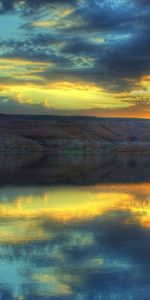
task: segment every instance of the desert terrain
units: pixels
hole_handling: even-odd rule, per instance
[[[150,152],[150,121],[142,119],[104,118],[88,117],[48,116],[6,115],[0,114],[0,152],[5,153],[39,153],[76,152],[108,152],[112,151],[119,152]]]

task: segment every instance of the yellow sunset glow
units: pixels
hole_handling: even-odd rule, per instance
[[[96,86],[92,85],[76,83],[73,84],[68,82],[58,82],[50,84],[44,85],[31,84],[29,83],[21,85],[17,85],[12,84],[8,85],[0,85],[0,94],[6,96],[15,98],[17,101],[18,95],[22,94],[22,102],[26,103],[31,98],[33,103],[41,103],[45,99],[47,99],[47,107],[53,107],[57,109],[84,109],[84,108],[88,109],[96,107],[100,107],[105,108],[110,106],[117,107],[119,100],[115,101],[115,96],[112,94],[108,94],[104,91]],[[39,76],[38,77],[31,73],[31,75],[22,74],[17,77],[28,79],[27,80],[31,78],[41,80],[43,79]],[[122,104],[120,101],[119,106],[128,106],[128,103]]]
[[[43,66],[48,64],[44,62],[42,62],[29,60],[16,58],[0,58],[0,62],[3,66],[3,64],[7,66],[7,64],[10,68],[13,65],[38,65]]]
[[[58,80],[55,78],[52,80],[44,79],[43,74],[48,67],[52,77],[55,64],[51,62],[43,62],[17,58],[0,58],[0,68],[1,72],[0,77],[8,77],[10,82],[1,80],[0,87],[0,96],[6,98],[6,97],[15,99],[17,101],[24,103],[36,104],[41,104],[45,107],[60,110],[65,113],[68,111],[89,110],[89,115],[92,114],[91,110],[95,109],[94,115],[99,116],[107,115],[107,108],[109,116],[139,117],[144,118],[149,117],[149,107],[145,106],[143,110],[138,105],[138,101],[143,105],[141,102],[142,97],[146,98],[150,97],[149,82],[149,75],[143,76],[137,82],[137,88],[134,89],[127,93],[123,93],[117,94],[107,91],[97,84],[90,82],[75,80],[72,78],[65,80]],[[81,63],[92,64],[89,58],[83,57]],[[104,41],[102,37],[96,38],[97,43],[103,43]],[[134,96],[136,102],[131,101]],[[103,109],[100,111],[96,112],[96,109]]]

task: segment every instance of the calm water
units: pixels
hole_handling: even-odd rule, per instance
[[[40,157],[0,157],[0,299],[11,300],[49,300],[106,300],[150,300],[150,294],[150,168],[150,158],[146,156],[104,156],[78,155],[74,156],[63,155],[46,158]]]

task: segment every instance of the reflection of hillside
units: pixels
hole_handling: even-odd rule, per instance
[[[0,156],[0,184],[10,183],[23,184],[74,184],[85,184],[123,182],[139,182],[150,181],[150,159],[148,155],[118,154],[109,154],[105,155],[99,154],[78,154],[74,155],[64,154],[53,154],[46,156],[35,154],[32,155]]]

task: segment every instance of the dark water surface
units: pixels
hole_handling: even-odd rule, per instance
[[[69,155],[52,155],[48,157],[32,156],[0,156],[0,299],[11,300],[89,300],[150,300],[150,159],[149,155],[92,155]]]

